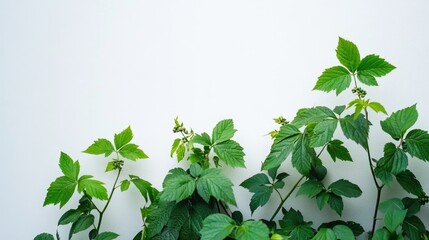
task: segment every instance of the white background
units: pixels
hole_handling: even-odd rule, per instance
[[[0,231],[2,239],[31,239],[40,232],[55,233],[57,220],[66,209],[76,207],[77,195],[60,211],[57,206],[42,207],[47,187],[60,173],[58,162],[60,150],[81,161],[81,174],[91,174],[111,185],[114,175],[102,173],[108,160],[101,157],[87,155],[81,152],[97,138],[113,138],[113,134],[131,125],[135,135],[134,142],[140,145],[151,158],[135,163],[127,162],[126,171],[139,175],[160,188],[164,176],[171,167],[186,166],[169,157],[169,150],[175,136],[171,130],[176,116],[198,132],[209,131],[220,119],[233,118],[237,132],[235,138],[245,148],[247,169],[224,169],[237,185],[234,189],[240,207],[249,218],[248,205],[251,195],[238,184],[260,170],[260,164],[268,153],[271,141],[265,134],[275,128],[272,118],[282,115],[291,120],[299,108],[319,105],[336,106],[354,99],[349,90],[336,99],[335,94],[311,91],[318,77],[324,69],[338,64],[334,53],[339,35],[358,44],[362,56],[372,53],[379,54],[397,67],[391,74],[379,80],[380,88],[366,88],[370,99],[384,103],[388,113],[417,103],[420,116],[416,127],[428,130],[429,1],[419,1],[251,1],[120,1],[0,0],[0,136],[1,160]],[[348,141],[355,162],[333,162],[324,154],[324,161],[330,170],[326,184],[344,177],[358,184],[365,193],[358,199],[346,200],[342,219],[360,222],[367,231],[370,227],[375,198],[375,191],[363,149]],[[144,204],[136,190],[115,195],[105,218],[104,228],[121,234],[120,239],[131,239],[142,224],[138,209]],[[301,209],[305,218],[314,222],[314,226],[337,217],[327,206],[321,213],[313,200],[298,196],[286,204],[287,208],[292,207]],[[379,122],[384,116],[372,114],[371,147],[374,157],[381,157],[383,144],[391,139],[379,131]],[[413,158],[409,166],[418,176],[429,193],[428,164]],[[254,217],[270,217],[277,205],[274,199],[267,208],[256,210]],[[288,187],[299,178],[288,160],[281,169],[293,175],[287,179]],[[394,194],[401,196],[404,192],[395,184],[392,189],[384,190],[385,195]],[[426,206],[420,214],[429,227],[429,212]],[[65,237],[69,227],[61,227],[60,231]],[[74,239],[86,239],[84,234]]]

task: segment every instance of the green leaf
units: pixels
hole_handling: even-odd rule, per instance
[[[343,146],[343,142],[339,140],[331,140],[327,146],[327,150],[329,154],[333,160],[335,162],[337,158],[341,160],[348,161],[352,161],[352,159],[348,149]]]
[[[214,151],[220,159],[228,165],[232,167],[245,167],[244,162],[244,155],[243,148],[236,142],[232,140],[227,140],[222,142],[215,145],[214,146]]]
[[[419,129],[415,129],[410,131],[407,135],[405,139],[407,147],[407,150],[410,155],[426,161],[429,161],[429,134],[425,131]]]
[[[203,173],[203,169],[202,168],[199,164],[193,163],[192,165],[191,163],[190,169],[190,173],[194,178],[198,177]]]
[[[305,195],[311,198],[315,197],[317,195],[322,191],[324,190],[324,188],[323,184],[319,181],[312,180],[308,180],[303,184],[302,184],[296,195]]]
[[[214,127],[212,135],[213,140],[213,144],[216,144],[214,145],[221,143],[230,139],[233,137],[236,131],[234,128],[234,124],[232,119],[226,119],[221,121]]]
[[[395,67],[383,59],[376,55],[371,54],[363,58],[360,63],[357,69],[358,73],[359,74],[370,75],[376,77],[380,77],[384,76],[390,72],[395,69]]]
[[[36,240],[55,240],[53,235],[46,233],[42,233],[38,235],[33,239]]]
[[[179,162],[184,159],[185,154],[186,150],[184,145],[182,142],[178,147],[176,152],[177,156],[177,158],[178,162]]]
[[[107,172],[115,170],[116,167],[115,164],[117,161],[112,161],[108,162],[108,163],[106,167],[105,172]]]
[[[98,155],[101,154],[105,154],[105,157],[107,157],[114,151],[115,151],[114,147],[110,141],[106,139],[99,139],[95,141],[94,142],[94,143],[85,150],[83,152],[90,154]]]
[[[337,106],[333,109],[333,113],[334,112],[339,115],[341,115],[344,111],[346,108],[346,106],[344,105],[339,105],[341,106]]]
[[[313,240],[337,240],[336,234],[335,233],[332,229],[326,228],[321,228],[317,233],[312,239]]]
[[[367,122],[365,118],[361,113],[356,120],[353,116],[348,115],[340,120],[340,124],[343,131],[345,137],[354,141],[359,144],[366,149],[368,149],[368,139],[369,127]]]
[[[204,146],[210,146],[212,144],[210,138],[210,136],[206,133],[204,133],[200,135],[197,134],[193,136],[191,141],[194,143],[200,144]]]
[[[69,238],[71,238],[71,235],[85,230],[92,226],[94,222],[94,216],[90,214],[91,215],[81,215],[79,219],[75,222],[73,223],[71,228],[70,231]]]
[[[412,216],[405,219],[402,225],[402,228],[405,234],[405,235],[409,237],[409,239],[421,239],[421,237],[424,233],[425,235],[426,229],[424,223],[416,216]]]
[[[328,189],[329,189],[334,193],[337,195],[351,198],[355,198],[361,196],[362,192],[358,185],[355,184],[350,182],[350,181],[342,179],[339,180],[331,184]]]
[[[130,181],[128,180],[123,180],[121,183],[121,184],[120,188],[122,192],[126,191],[128,190],[130,185]]]
[[[328,201],[330,197],[330,194],[328,192],[324,191],[323,191],[317,195],[316,198],[316,202],[318,206],[319,209],[322,210],[324,206]]]
[[[78,180],[78,177],[80,169],[80,166],[78,161],[73,162],[73,160],[65,153],[61,152],[59,165],[64,175],[72,179]]]
[[[117,150],[118,150],[126,144],[127,144],[132,140],[133,136],[132,129],[131,131],[130,125],[129,127],[122,131],[121,133],[117,134],[114,135],[114,143]]]
[[[384,147],[384,158],[380,159],[377,165],[378,166],[392,173],[393,174],[397,174],[403,171],[407,168],[408,164],[408,159],[405,153],[402,149],[398,148],[392,143],[387,143]]]
[[[327,201],[329,205],[337,214],[341,216],[343,209],[343,201],[341,197],[333,193],[330,193],[330,195],[328,201]]]
[[[374,169],[375,176],[380,179],[383,183],[384,184],[389,185],[391,184],[393,180],[393,176],[390,171],[387,170],[378,166]],[[382,161],[382,159],[379,160]]]
[[[70,209],[63,214],[59,220],[58,225],[64,225],[72,223],[77,221],[82,213],[83,212],[77,209]]]
[[[116,239],[119,235],[115,233],[111,232],[103,232],[99,234],[93,239],[96,240],[111,240]]]
[[[360,62],[360,56],[359,51],[356,45],[350,41],[344,39],[340,37],[336,51],[336,53],[337,57],[341,64],[345,66],[350,72],[355,72]]]
[[[383,105],[377,102],[370,102],[368,106],[373,110],[378,113],[379,112],[381,112],[387,115],[387,111],[385,109]]]
[[[292,166],[296,168],[301,174],[306,176],[309,174],[311,167],[312,154],[315,150],[311,149],[310,150],[308,138],[304,135],[301,135],[298,140],[297,140],[293,150],[292,157]]]
[[[383,121],[381,121],[381,126],[383,130],[384,131],[390,135],[395,139],[397,140],[403,137],[407,130],[414,125],[417,120],[418,116],[418,113],[416,109],[416,105],[411,106],[393,113],[386,119]]]
[[[182,140],[178,138],[174,140],[171,150],[170,155],[170,157],[173,157],[173,155],[176,151],[177,150],[179,145],[181,141]]]
[[[335,225],[337,226],[333,227],[333,231],[334,231],[337,238],[337,239],[342,240],[354,240],[355,238],[355,237],[352,231],[348,226],[342,225]]]
[[[232,188],[233,184],[227,177],[223,176],[220,169],[206,169],[197,181],[197,189],[200,196],[207,202],[209,201],[209,197],[212,196],[216,198],[217,200],[221,200],[232,205],[236,206],[236,202],[234,196]]]
[[[323,91],[328,92],[335,90],[336,90],[336,94],[338,95],[343,91],[349,87],[351,82],[351,77],[350,72],[345,68],[340,66],[337,66],[326,69],[321,76],[319,76],[318,80],[313,90],[319,90]]]
[[[150,199],[152,194],[153,196],[152,190],[153,192],[152,184],[147,181],[140,178],[138,176],[130,175],[131,180],[130,180],[133,184],[138,190],[142,195],[147,202],[148,200],[148,196]]]
[[[56,204],[60,203],[60,208],[61,208],[69,201],[73,194],[76,188],[77,182],[76,180],[70,178],[65,176],[60,176],[62,177],[58,177],[55,181],[51,183],[46,196],[43,206],[45,206],[51,204],[57,205]]]
[[[307,224],[302,224],[304,225],[297,226],[291,233],[291,240],[299,240],[310,239],[314,234],[314,230]]]
[[[291,125],[295,126],[296,128],[300,128],[305,125],[307,125],[310,123],[317,123],[329,118],[336,119],[336,116],[334,112],[328,108],[323,106],[316,106],[318,107],[309,108],[305,108],[298,110],[296,116],[291,123]],[[295,135],[299,133],[299,130],[290,127],[284,130],[288,130],[287,134],[284,135],[289,136]],[[287,126],[289,125],[284,125]]]
[[[236,227],[235,222],[234,220],[223,214],[214,214],[209,216],[205,219],[203,223],[203,227],[201,230],[201,240],[217,240],[226,238],[229,234],[231,234],[235,227]]]
[[[358,72],[357,75],[358,80],[364,84],[370,86],[378,86],[378,83],[375,77],[367,73],[363,72]]]
[[[423,197],[426,195],[419,181],[417,180],[415,175],[409,170],[404,170],[406,171],[401,172],[396,175],[396,178],[398,182],[402,187],[403,189],[409,193],[416,195],[418,197]]]
[[[170,176],[164,180],[163,187],[164,185],[164,189],[160,196],[160,201],[174,201],[179,202],[182,200],[191,196],[194,191],[196,186],[195,179],[189,175],[185,174],[176,174],[170,171],[169,174]]]
[[[236,239],[239,240],[265,240],[269,239],[269,234],[270,232],[268,228],[263,222],[259,221],[247,221],[242,224],[242,225],[238,227],[237,232]]]
[[[372,240],[389,240],[390,238],[390,233],[387,229],[383,228],[376,230],[372,238]]]
[[[140,148],[139,150],[139,146],[134,144],[126,144],[128,145],[124,145],[119,151],[119,154],[126,158],[131,160],[144,159],[148,158],[148,157]]]
[[[331,140],[335,131],[337,127],[338,121],[337,119],[330,119],[318,123],[315,127],[313,131],[313,135],[311,136],[310,143],[310,147],[318,147],[323,146]]]
[[[175,204],[174,202],[160,202],[157,204],[153,204],[150,206],[151,210],[150,213],[147,218],[147,222],[148,226],[147,231],[147,236],[149,239],[158,234],[167,223],[170,217]]]
[[[391,232],[395,232],[398,226],[404,221],[407,211],[404,207],[403,202],[399,199],[395,198],[382,202],[379,207],[379,208],[384,214],[383,220],[386,228]]]
[[[258,207],[263,206],[268,202],[273,192],[273,188],[265,186],[261,186],[259,187],[252,190],[254,190],[254,194],[251,199],[249,206],[250,206],[251,211],[252,215],[253,213]]]
[[[266,158],[262,165],[262,169],[265,170],[271,169],[279,166],[288,156],[292,151],[294,147],[295,143],[299,138],[300,134],[299,130],[293,125],[286,125],[282,126],[272,146],[269,154]]]
[[[93,176],[88,175],[84,175],[79,179],[78,184],[78,191],[79,193],[83,191],[85,191],[89,196],[94,197],[101,200],[107,200],[108,196],[107,189],[103,186],[104,184],[103,182],[93,179],[92,180]]]
[[[264,186],[268,184],[270,184],[270,182],[267,176],[268,175],[266,175],[262,173],[258,173],[242,182],[240,185],[241,186],[245,188],[249,189],[249,191],[253,192],[257,191],[260,186]]]

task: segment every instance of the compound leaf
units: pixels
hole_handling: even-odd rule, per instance
[[[132,130],[131,130],[130,126],[121,132],[122,133],[116,134],[114,136],[114,142],[116,149],[119,149],[132,140],[133,136]]]
[[[115,151],[113,144],[110,141],[106,139],[99,139],[95,141],[94,142],[94,143],[85,150],[83,152],[90,154],[98,155],[101,154],[105,154],[105,157],[107,157],[114,151]]]
[[[338,95],[343,91],[349,87],[351,82],[351,76],[349,71],[345,68],[341,66],[337,66],[326,69],[321,76],[319,76],[318,80],[313,90],[319,90],[323,91],[328,92],[335,90],[336,90],[336,94]]]

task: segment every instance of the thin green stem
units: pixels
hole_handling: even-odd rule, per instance
[[[278,213],[281,209],[284,204],[290,196],[298,186],[301,181],[306,177],[304,176],[302,176],[296,183],[293,187],[289,192],[286,197],[281,200],[281,202],[274,213],[270,219],[270,221],[274,221],[273,220]]]

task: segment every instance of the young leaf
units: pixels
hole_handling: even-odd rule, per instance
[[[108,195],[107,190],[103,185],[104,185],[104,183],[100,181],[92,179],[92,176],[88,175],[84,175],[79,179],[78,184],[78,192],[80,192],[85,191],[89,196],[94,197],[101,200],[106,200],[108,199]]]
[[[82,213],[83,212],[77,209],[71,209],[67,211],[61,216],[61,217],[58,222],[58,225],[64,225],[76,222],[79,218]]]
[[[111,240],[116,239],[119,235],[115,233],[111,232],[103,232],[99,234],[93,239],[96,240]]]
[[[313,240],[337,240],[337,238],[334,231],[332,229],[326,228],[321,228],[317,233],[312,239]]]
[[[417,180],[415,175],[409,170],[404,170],[406,171],[401,172],[396,175],[396,178],[398,182],[402,187],[403,189],[409,193],[416,195],[418,197],[423,197],[426,195],[419,181]]]
[[[171,172],[170,173],[170,177],[165,179],[164,184],[163,182],[164,188],[164,189],[160,196],[160,200],[163,201],[174,201],[179,202],[182,200],[191,196],[194,191],[196,186],[195,179],[193,178],[189,175],[182,175],[184,174],[177,175]]]
[[[368,106],[373,110],[378,113],[379,112],[381,112],[387,115],[388,115],[386,110],[385,110],[384,106],[377,102],[370,102]]]
[[[110,141],[106,139],[99,139],[95,141],[94,142],[94,143],[85,150],[83,152],[90,154],[98,155],[101,154],[105,154],[105,157],[107,157],[115,150],[114,147]]]
[[[78,161],[73,162],[73,160],[65,153],[61,152],[59,165],[64,175],[72,179],[78,180],[78,177],[80,169],[80,166]]]
[[[55,240],[53,235],[46,233],[42,233],[38,235],[33,239],[36,240]]]
[[[178,138],[174,140],[171,150],[170,155],[170,157],[173,157],[173,155],[176,151],[177,150],[179,145],[181,141],[182,140]]]
[[[233,184],[229,179],[223,176],[220,169],[212,169],[208,168],[210,169],[206,169],[197,181],[197,189],[200,196],[207,202],[209,201],[209,197],[212,196],[217,199],[236,206],[236,201],[232,189]]]
[[[331,208],[332,209],[339,215],[341,216],[343,209],[343,205],[344,207],[343,201],[341,197],[333,193],[330,193],[329,196],[328,203]]]
[[[244,155],[243,148],[236,142],[232,140],[227,140],[222,142],[215,145],[214,146],[214,151],[220,159],[228,165],[232,167],[245,167],[244,162]]]
[[[429,134],[425,131],[418,129],[414,129],[416,130],[411,130],[407,135],[405,139],[407,147],[407,150],[410,155],[426,161],[429,161]]]
[[[92,226],[94,222],[94,217],[91,213],[90,215],[81,215],[79,219],[75,222],[73,223],[71,228],[70,230],[69,239],[74,234],[85,230]]]
[[[51,204],[57,205],[56,204],[60,203],[60,208],[62,208],[69,200],[72,196],[75,190],[77,185],[77,181],[68,177],[64,176],[60,176],[62,177],[58,177],[55,181],[51,183],[46,196],[43,206],[45,206]]]
[[[335,131],[337,127],[338,121],[337,119],[330,119],[318,123],[315,127],[313,131],[313,135],[311,136],[310,143],[310,147],[318,147],[323,146],[331,140]]]
[[[210,138],[210,136],[206,133],[204,133],[200,135],[197,134],[192,137],[191,141],[194,143],[200,144],[204,146],[210,146],[212,144]]]
[[[179,162],[184,159],[185,154],[186,150],[184,144],[182,143],[180,144],[179,145],[176,152],[177,156],[177,158],[178,162]]]
[[[366,149],[368,149],[368,139],[369,127],[367,122],[365,118],[361,113],[357,119],[353,118],[352,116],[348,115],[340,120],[340,124],[344,134],[346,138],[350,139],[354,141],[359,144]]]
[[[384,202],[380,204],[379,208],[384,214],[383,220],[386,228],[391,232],[395,232],[398,226],[403,223],[404,220],[407,212],[401,200],[394,198],[396,199],[391,199]]]
[[[319,181],[312,180],[308,180],[303,184],[302,184],[296,195],[305,195],[311,198],[315,197],[317,195],[322,191],[324,190],[324,188],[323,184]]]
[[[259,221],[247,221],[237,228],[237,232],[236,239],[239,240],[265,240],[269,238],[269,234],[270,232],[268,228],[263,222]]]
[[[403,171],[407,168],[408,164],[408,159],[405,153],[402,149],[398,148],[392,143],[387,143],[384,148],[384,156],[376,165],[395,175]]]
[[[370,75],[376,77],[381,77],[387,74],[393,70],[395,69],[395,67],[383,59],[376,55],[371,54],[363,58],[360,63],[357,69],[358,73],[359,74]]]
[[[203,226],[201,230],[201,240],[217,240],[226,238],[234,229],[236,227],[235,222],[234,220],[223,214],[213,214],[204,219]]]
[[[383,130],[384,131],[390,135],[395,139],[397,140],[403,137],[405,133],[408,129],[414,125],[417,120],[418,116],[418,113],[416,109],[416,104],[411,106],[393,113],[386,119],[383,121],[381,121],[381,126]]]
[[[337,226],[333,227],[333,231],[334,231],[337,238],[337,239],[342,240],[354,240],[355,238],[354,234],[350,228],[348,226],[344,225],[335,225]]]
[[[119,154],[126,158],[131,160],[144,159],[148,158],[148,157],[142,150],[138,148],[140,146],[133,144],[126,144],[128,145],[124,145],[119,151]]]
[[[318,80],[313,90],[319,90],[323,91],[328,92],[335,90],[336,90],[336,94],[338,95],[343,91],[349,87],[351,82],[351,77],[350,72],[345,68],[340,66],[337,66],[326,69],[321,76],[319,76]]]
[[[292,157],[292,166],[296,168],[301,174],[306,176],[309,174],[311,167],[312,153],[313,155],[314,150],[309,148],[309,142],[308,138],[304,135],[301,135],[297,141],[293,150]]]
[[[352,159],[348,149],[343,146],[343,142],[339,140],[332,140],[327,146],[327,150],[329,154],[333,160],[335,162],[337,158],[344,161],[352,161]]]
[[[291,123],[291,125],[295,126],[296,128],[295,128],[289,127],[284,130],[288,130],[287,135],[288,136],[290,136],[295,135],[300,133],[298,129],[305,125],[307,125],[310,123],[317,123],[322,121],[328,118],[336,119],[336,116],[334,112],[328,108],[323,106],[316,106],[318,107],[309,108],[305,108],[298,110],[296,116]],[[286,126],[291,126],[289,125],[283,125]]]
[[[122,131],[121,133],[117,134],[114,135],[114,141],[116,149],[118,150],[126,144],[130,142],[132,140],[133,136],[132,129],[131,131],[130,125],[129,127]]]
[[[107,172],[115,170],[116,166],[115,165],[116,161],[110,161],[106,166],[105,172]]]
[[[360,56],[359,51],[356,45],[350,41],[344,39],[340,37],[336,51],[336,53],[337,57],[341,64],[345,66],[350,72],[355,72],[360,62]]]
[[[230,139],[233,137],[236,131],[234,128],[234,125],[232,119],[227,119],[223,120],[218,123],[217,124],[213,130],[212,135],[213,140],[213,144],[217,145],[215,144],[221,143]]]
[[[339,180],[331,184],[328,188],[329,189],[334,193],[337,195],[346,197],[353,198],[359,197],[362,193],[362,192],[358,185],[355,184],[350,182],[350,181],[342,179]]]

